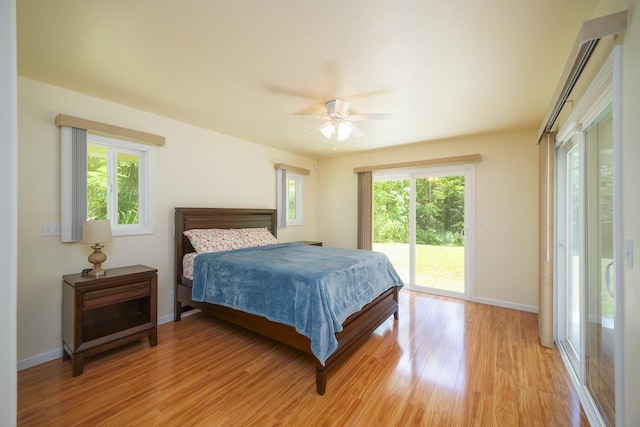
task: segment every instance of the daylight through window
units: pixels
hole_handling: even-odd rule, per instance
[[[142,234],[149,229],[149,160],[151,147],[117,139],[89,134],[87,146],[87,219],[111,219],[114,234]]]
[[[102,135],[95,135],[88,132],[76,132],[72,138],[71,128],[68,133],[63,128],[62,207],[62,241],[77,241],[81,239],[76,230],[84,219],[110,219],[114,236],[123,235],[147,234],[152,232],[151,209],[151,171],[153,147]]]

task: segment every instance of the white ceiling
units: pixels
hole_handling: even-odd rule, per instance
[[[317,159],[387,146],[469,135],[539,128],[582,21],[593,17],[599,0],[327,0],[321,1],[287,0],[109,0],[18,0],[18,74],[244,139]],[[352,113],[393,112],[391,122],[357,122],[366,135],[339,143],[325,139],[320,133],[305,134],[320,121],[286,117],[290,114],[323,113],[323,102],[336,98],[350,100]]]

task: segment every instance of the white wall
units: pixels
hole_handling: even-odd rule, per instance
[[[326,245],[353,248],[357,247],[357,175],[352,171],[358,167],[439,158],[470,154],[481,154],[483,158],[476,166],[476,224],[483,222],[483,228],[476,227],[475,274],[476,294],[477,300],[529,310],[537,310],[537,155],[537,146],[532,142],[535,138],[535,131],[528,131],[488,136],[460,138],[386,149],[335,159],[322,160],[319,164],[318,213],[318,235]]]
[[[103,250],[108,256],[106,268],[140,263],[159,268],[158,316],[169,316],[174,308],[167,295],[173,290],[173,243],[172,233],[174,206],[254,208],[275,208],[275,163],[285,163],[312,170],[304,181],[305,213],[305,226],[279,229],[278,236],[282,241],[316,239],[316,174],[311,160],[127,107],[25,78],[18,78],[19,193],[18,250],[18,356],[21,368],[61,355],[61,276],[86,268],[89,248],[81,244],[60,243],[59,237],[42,237],[42,224],[60,222],[60,131],[54,124],[55,115],[61,113],[165,136],[167,145],[155,149],[154,201],[155,233],[151,235],[118,237]]]
[[[17,403],[16,358],[16,333],[17,257],[16,253],[17,241],[17,170],[16,166],[17,150],[16,82],[17,78],[15,6],[15,0],[0,0],[0,200],[3,200],[3,207],[0,211],[0,223],[4,225],[0,230],[0,293],[2,297],[2,306],[0,310],[0,342],[2,346],[0,353],[0,426],[12,426],[16,424]]]

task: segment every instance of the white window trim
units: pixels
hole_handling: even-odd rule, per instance
[[[135,154],[139,155],[139,173],[140,177],[139,186],[139,210],[138,214],[139,224],[117,224],[114,219],[117,218],[117,210],[115,204],[110,203],[107,215],[111,222],[113,236],[152,234],[153,228],[151,210],[152,202],[151,197],[153,193],[151,189],[152,182],[151,178],[153,155],[153,147],[148,145],[131,142],[112,137],[96,135],[89,133],[86,138],[88,144],[105,146],[116,149],[111,151],[111,164],[117,164],[117,152]],[[110,169],[111,174],[110,179],[114,186],[111,190],[111,194],[117,194],[117,172],[115,168]],[[109,197],[118,197],[110,195]]]
[[[276,199],[277,207],[279,211],[278,216],[278,227],[283,228],[289,226],[299,226],[304,225],[303,215],[304,193],[303,187],[304,179],[304,175],[295,173],[284,169],[277,169],[277,190]],[[296,181],[296,220],[289,219],[288,215],[289,197],[288,184],[290,180]]]
[[[152,211],[153,201],[152,197],[153,193],[152,185],[153,179],[153,162],[154,146],[127,141],[118,138],[87,133],[87,144],[108,146],[115,149],[111,156],[117,156],[117,151],[139,154],[139,171],[140,175],[139,184],[139,210],[138,214],[139,224],[115,224],[113,219],[117,217],[117,213],[114,213],[115,207],[111,207],[107,214],[111,222],[113,236],[153,234],[153,216]],[[61,224],[62,228],[61,241],[66,242],[75,241],[66,230],[71,228],[72,204],[71,200],[74,189],[71,155],[71,127],[62,127],[61,138],[62,147],[61,190]],[[117,195],[117,187],[114,191]]]
[[[287,216],[287,226],[298,226],[303,225],[303,201],[304,197],[303,192],[303,176],[295,173],[287,172],[287,189],[285,190],[287,197],[287,207],[289,206],[289,202],[288,195],[289,195],[288,186],[289,181],[293,180],[296,184],[296,219],[289,219]]]

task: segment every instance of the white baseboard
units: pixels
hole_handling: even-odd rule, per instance
[[[24,359],[18,361],[17,365],[18,371],[20,371],[31,367],[57,359],[62,358],[63,352],[62,347],[37,355]]]
[[[18,371],[24,370],[56,359],[62,358],[63,354],[63,349],[61,347],[27,358],[18,361],[17,366]],[[174,320],[174,314],[172,313],[159,317],[158,319],[158,325],[170,322]],[[201,311],[199,310],[191,310],[182,314],[182,317],[186,317]]]
[[[490,305],[512,309],[529,312],[538,313],[538,306],[533,306],[527,305],[514,303],[500,300],[496,300],[487,298],[480,298],[475,298],[475,302]]]
[[[172,313],[165,315],[158,318],[157,320],[157,324],[159,325],[170,322],[174,320],[174,314]]]

